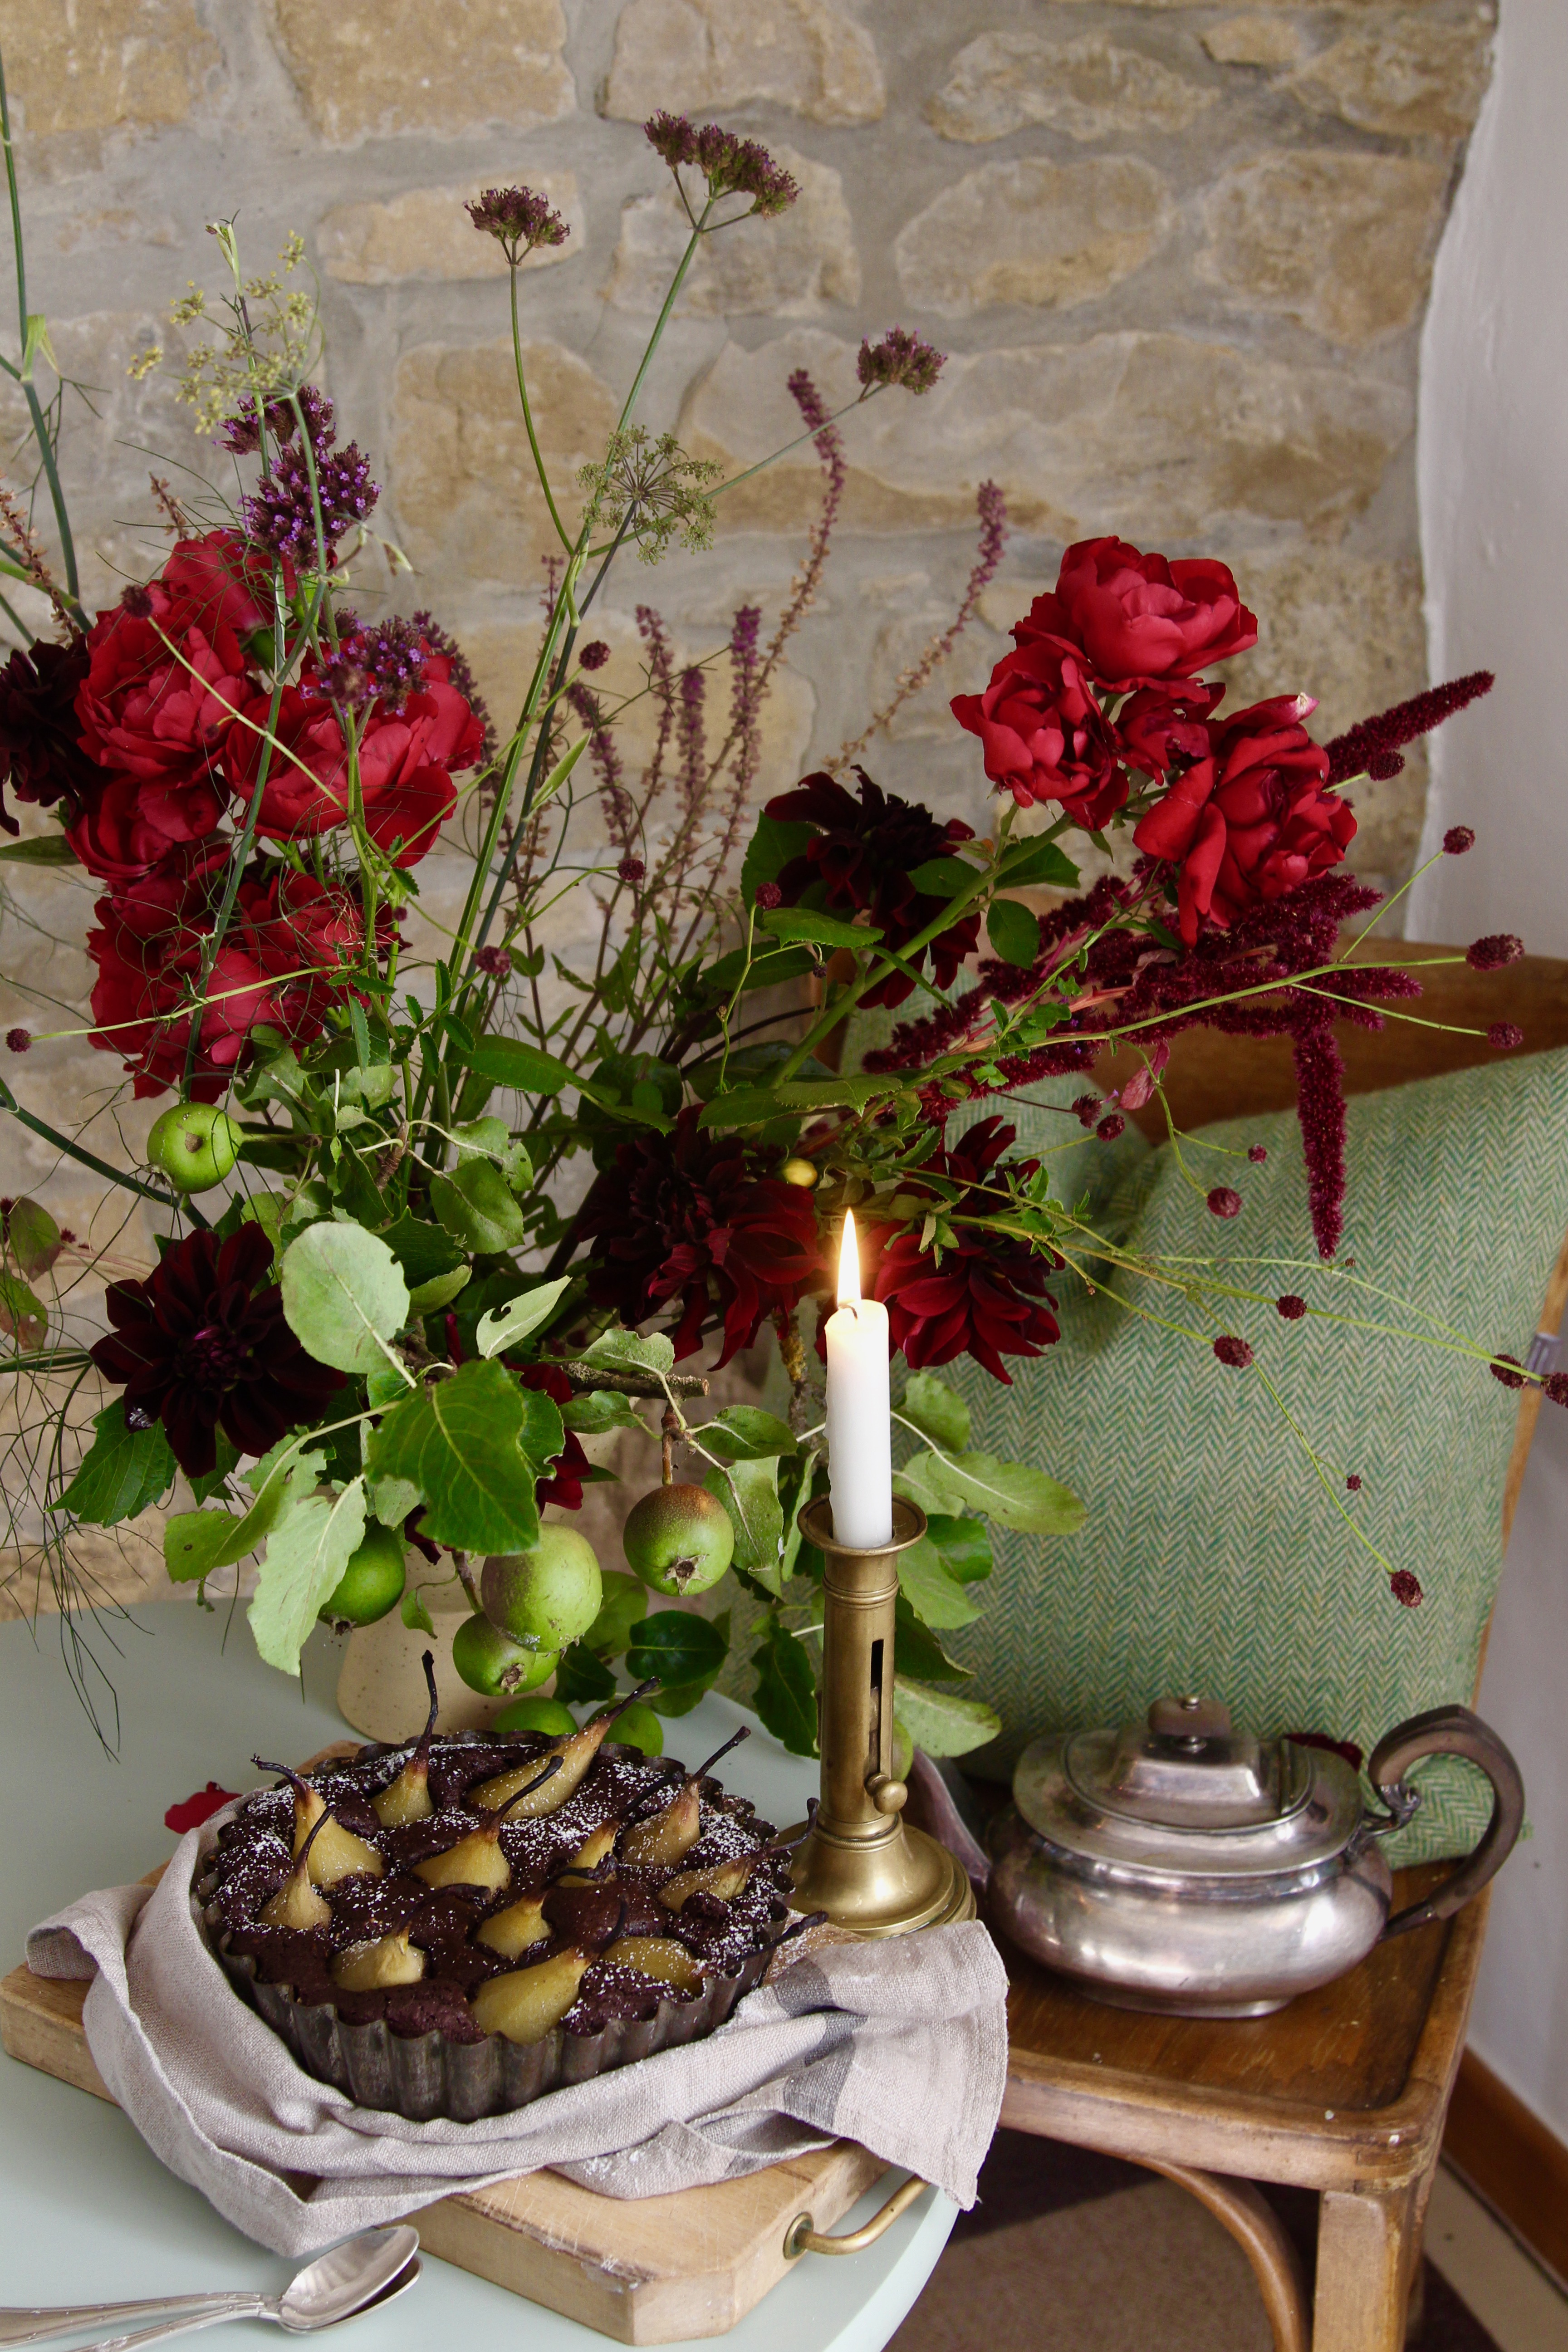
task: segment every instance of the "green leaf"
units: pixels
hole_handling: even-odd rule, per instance
[[[519,1040],[488,1035],[479,1041],[471,1056],[467,1058],[467,1066],[474,1075],[493,1084],[507,1086],[527,1095],[553,1097],[567,1086],[580,1083],[572,1069],[559,1059]]]
[[[547,1322],[574,1279],[570,1275],[525,1291],[500,1308],[491,1310],[479,1318],[474,1341],[481,1356],[492,1357],[521,1340]]]
[[[925,895],[949,898],[970,887],[980,878],[983,869],[957,857],[943,855],[925,862],[910,872],[909,878],[915,889]]]
[[[371,1481],[368,1490],[374,1515],[382,1525],[396,1529],[402,1528],[409,1515],[417,1508],[423,1499],[419,1489],[411,1481],[397,1477],[385,1477]]]
[[[0,1333],[15,1339],[19,1349],[26,1351],[41,1348],[47,1332],[47,1310],[26,1282],[9,1273],[0,1270]]]
[[[894,1704],[895,1725],[918,1747],[932,1757],[965,1754],[999,1735],[1002,1721],[993,1709],[980,1701],[949,1694],[900,1676],[896,1684]]]
[[[760,918],[761,926],[780,940],[789,943],[809,943],[861,952],[874,947],[883,938],[880,929],[852,924],[810,908],[777,908],[765,910]]]
[[[928,1514],[927,1538],[939,1553],[945,1573],[962,1585],[990,1577],[994,1564],[991,1540],[984,1520],[977,1517]]]
[[[986,926],[991,946],[997,956],[1013,966],[1025,969],[1032,967],[1039,953],[1039,918],[1014,898],[995,898],[987,908]]]
[[[197,1503],[201,1504],[226,1491],[229,1478],[240,1459],[238,1452],[220,1428],[215,1432],[216,1458],[213,1472],[188,1478],[187,1483]]]
[[[583,1642],[571,1644],[563,1654],[555,1675],[555,1696],[566,1704],[595,1703],[615,1697],[617,1689],[616,1676]]]
[[[784,1523],[777,1489],[777,1458],[744,1459],[727,1468],[710,1468],[703,1482],[706,1488],[727,1510],[734,1528],[734,1563],[772,1593],[777,1594],[783,1580],[780,1549]]]
[[[455,1270],[464,1263],[462,1253],[440,1225],[405,1213],[379,1236],[395,1258],[411,1290],[423,1284]]]
[[[265,1662],[291,1676],[299,1672],[300,1650],[315,1623],[320,1608],[340,1583],[350,1559],[363,1539],[365,1522],[364,1481],[357,1476],[338,1496],[312,1495],[296,1504],[268,1538],[256,1592],[247,1611],[257,1650]]]
[[[758,818],[756,829],[744,855],[740,887],[743,905],[753,905],[757,890],[764,882],[774,881],[786,865],[804,853],[817,828],[803,822],[791,822],[771,817],[764,813]]]
[[[0,846],[0,861],[40,867],[60,867],[78,865],[80,861],[64,834],[36,836]]]
[[[422,1317],[443,1309],[458,1297],[470,1280],[471,1269],[465,1265],[413,1286],[409,1293],[410,1317]]]
[[[819,1459],[816,1445],[808,1445],[788,1463],[788,1467],[781,1472],[779,1491],[783,1525],[777,1574],[779,1589],[795,1574],[802,1552],[804,1540],[798,1522],[800,1510],[810,1496]]]
[[[920,1620],[904,1591],[900,1591],[895,1607],[895,1669],[900,1680],[909,1677],[942,1680],[973,1680],[973,1673],[945,1653],[932,1630]]]
[[[931,1453],[917,1454],[894,1475],[894,1489],[931,1513],[979,1512],[994,1522],[1018,1532],[1060,1535],[1075,1533],[1082,1523],[1085,1507],[1068,1489],[1044,1473],[1016,1463],[1005,1463],[987,1454],[971,1451],[951,1459]]]
[[[898,1555],[898,1573],[900,1589],[921,1619],[932,1629],[946,1630],[972,1622],[980,1612],[976,1604],[969,1599],[962,1584],[954,1580],[946,1569],[938,1549],[927,1535]]]
[[[810,1658],[802,1643],[774,1620],[768,1627],[760,1647],[752,1654],[752,1664],[759,1670],[755,1708],[765,1727],[791,1752],[805,1757],[816,1756],[817,1722],[816,1686]]]
[[[582,1640],[582,1645],[600,1657],[624,1654],[631,1639],[633,1628],[644,1619],[647,1611],[648,1591],[638,1579],[624,1571],[608,1570],[602,1571],[603,1592],[600,1612]]]
[[[786,1423],[770,1412],[750,1406],[729,1407],[693,1432],[700,1444],[727,1465],[795,1454],[796,1443]]]
[[[836,1107],[858,1109],[870,1100],[897,1089],[898,1080],[889,1076],[853,1074],[825,1080],[789,1080],[764,1087],[741,1087],[718,1096],[702,1108],[699,1124],[707,1129],[763,1125],[787,1113],[807,1117]]]
[[[39,1204],[26,1196],[13,1200],[2,1219],[5,1248],[23,1276],[30,1280],[49,1272],[63,1245],[60,1229],[53,1216]]]
[[[637,1418],[628,1399],[619,1391],[597,1390],[572,1397],[561,1409],[563,1425],[566,1430],[584,1434],[606,1433],[612,1429],[637,1423]]]
[[[436,1629],[420,1588],[409,1587],[403,1595],[400,1603],[400,1612],[403,1623],[409,1631],[417,1631],[434,1638]]]
[[[927,1371],[918,1371],[910,1376],[900,1411],[932,1443],[952,1452],[961,1452],[968,1446],[971,1432],[971,1412],[960,1395],[948,1382]]]
[[[316,1360],[347,1372],[367,1372],[386,1363],[388,1342],[408,1319],[409,1294],[397,1262],[385,1242],[355,1224],[326,1222],[310,1226],[291,1244],[282,1258],[280,1272],[284,1317],[291,1329]]]
[[[161,1423],[133,1431],[126,1426],[122,1400],[118,1399],[94,1417],[95,1437],[68,1486],[52,1509],[72,1512],[84,1522],[109,1527],[133,1517],[162,1495],[174,1479],[175,1464]]]
[[[1079,880],[1079,869],[1055,841],[1026,839],[1012,845],[1003,861],[997,876],[1001,886],[1008,889],[1043,886],[1073,888]]]
[[[710,1685],[723,1665],[729,1648],[727,1634],[717,1623],[685,1611],[669,1610],[646,1616],[633,1625],[626,1657],[626,1670],[637,1682],[656,1674],[670,1691],[694,1684]]]
[[[461,1160],[451,1175],[436,1175],[429,1181],[430,1203],[446,1229],[467,1248],[484,1254],[496,1254],[520,1245],[528,1238],[527,1223],[501,1173],[488,1159]]]
[[[281,1446],[256,1465],[246,1479],[258,1498],[244,1514],[205,1509],[174,1516],[164,1524],[163,1550],[166,1571],[174,1581],[196,1581],[247,1557],[279,1525],[319,1480],[326,1465],[325,1453],[316,1449],[297,1452],[285,1464]]]
[[[588,1366],[630,1372],[647,1371],[657,1375],[669,1373],[674,1364],[673,1344],[667,1336],[658,1333],[643,1337],[616,1327],[599,1335],[579,1359]]]
[[[367,1448],[367,1468],[373,1479],[405,1478],[426,1500],[421,1530],[431,1541],[474,1552],[519,1552],[533,1549],[539,1537],[534,1483],[564,1444],[560,1414],[546,1395],[522,1389],[513,1375],[495,1360],[470,1360],[447,1380],[435,1381],[386,1413]]]

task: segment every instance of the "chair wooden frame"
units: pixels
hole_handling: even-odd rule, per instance
[[[1419,2269],[1422,2233],[1483,1947],[1489,1898],[1485,1893],[1458,1916],[1379,1947],[1354,1972],[1268,2019],[1226,2023],[1149,2017],[1097,2004],[1005,1945],[1011,1983],[1009,2068],[1002,2124],[1143,2165],[1194,2195],[1238,2242],[1252,2265],[1279,2352],[1400,2352]],[[1178,1039],[1166,1081],[1179,1125],[1281,1106],[1293,1098],[1286,1046],[1263,1048],[1252,1064],[1226,1038],[1222,1070],[1212,1038]],[[1438,982],[1441,1019],[1477,1026],[1522,1015],[1531,1049],[1568,1044],[1568,964],[1531,958],[1510,972],[1480,977],[1450,963]],[[1403,1063],[1397,1029],[1345,1038],[1348,1091],[1365,1091],[1482,1059],[1482,1039],[1422,1030]],[[1296,2249],[1258,2182],[1308,2188],[1320,2195],[1315,2292],[1310,2296]],[[1500,1512],[1506,1549],[1542,1401],[1538,1388],[1522,1392]],[[1568,1242],[1549,1281],[1540,1329],[1556,1336],[1568,1296]],[[1442,1874],[1442,1866],[1398,1874],[1395,1903],[1406,1902]]]

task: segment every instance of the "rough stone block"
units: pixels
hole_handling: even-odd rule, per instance
[[[371,136],[413,131],[453,139],[493,123],[521,130],[561,119],[575,110],[574,83],[562,55],[566,31],[559,0],[447,0],[438,8],[423,0],[343,0],[328,8],[316,0],[275,0],[282,55],[314,127],[332,144],[349,144]]]
[[[199,26],[193,0],[77,0],[68,9],[54,0],[52,5],[6,12],[4,32],[7,89],[15,130],[26,140],[62,134],[156,128],[183,121],[219,54],[216,42]]]
[[[1095,32],[1061,43],[1031,27],[988,31],[963,47],[952,61],[948,80],[926,106],[927,118],[944,138],[973,143],[989,142],[1035,125],[1056,129],[1082,142],[1121,133],[1163,135],[1182,131],[1217,95],[1144,55]]]
[[[840,173],[774,142],[770,151],[798,183],[801,195],[786,213],[767,220],[742,221],[705,237],[682,289],[677,315],[768,314],[796,317],[819,313],[827,303],[858,303],[861,289],[860,268]],[[670,187],[633,200],[624,209],[620,236],[605,297],[617,307],[637,314],[657,315],[689,235],[688,220]]]
[[[824,123],[856,124],[880,118],[887,99],[872,36],[836,0],[628,0],[617,21],[615,52],[603,107],[606,115],[639,122],[658,109],[691,115],[759,101],[782,107]]]
[[[1214,26],[1203,34],[1203,47],[1217,63],[1265,67],[1292,66],[1300,63],[1308,52],[1309,43],[1304,26],[1294,18],[1272,10],[1238,16]]]
[[[1338,523],[1365,508],[1413,425],[1410,391],[1334,368],[1280,363],[1212,340],[1128,331],[1067,346],[1026,344],[950,359],[934,390],[917,399],[893,390],[843,420],[847,471],[843,520],[852,528],[889,530],[967,525],[979,482],[993,478],[1003,487],[1016,525],[1068,540],[1101,530],[1224,544],[1248,520]],[[751,465],[787,442],[799,426],[784,378],[804,364],[833,405],[855,396],[854,347],[811,329],[796,329],[751,352],[731,342],[689,394],[679,429],[688,447],[731,465]],[[820,474],[808,446],[726,496],[722,526],[799,530],[816,510]]]
[[[432,593],[447,595],[483,580],[510,581],[531,590],[542,556],[558,547],[535,474],[521,415],[510,341],[475,346],[419,345],[399,359],[394,376],[389,457],[391,501],[404,542],[416,563],[432,574]],[[531,341],[524,344],[524,361],[534,418],[558,504],[570,530],[581,509],[574,475],[581,465],[599,459],[619,409],[615,394],[584,362],[557,341]]]
[[[405,279],[462,280],[508,277],[509,264],[497,239],[476,229],[463,206],[481,194],[481,181],[468,185],[417,188],[384,201],[339,205],[324,215],[317,233],[317,249],[326,276],[352,284],[384,284]],[[565,245],[537,247],[523,258],[522,269],[532,270],[570,259],[580,249],[585,224],[574,172],[533,172],[527,184],[565,218],[571,234]]]
[[[1403,12],[1386,22],[1354,26],[1293,76],[1288,86],[1301,103],[1314,112],[1334,115],[1362,129],[1396,137],[1431,137],[1451,142],[1465,138],[1472,129],[1489,78],[1495,9],[1479,6],[1464,24],[1435,22],[1419,11]]]
[[[1342,345],[1363,346],[1411,325],[1420,312],[1441,219],[1447,174],[1437,163],[1390,156],[1333,151],[1270,152],[1224,174],[1204,202],[1208,243],[1194,263],[1198,273],[1248,307],[1280,311]]]
[[[1169,228],[1173,215],[1163,177],[1148,164],[1131,156],[1059,165],[1039,157],[989,163],[967,174],[904,226],[893,247],[900,284],[907,298],[945,317],[966,317],[980,309],[1008,303],[1063,309],[1099,298],[1144,263]]]

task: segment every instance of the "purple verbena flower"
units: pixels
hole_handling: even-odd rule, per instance
[[[498,744],[495,729],[487,706],[479,690],[471,667],[457,640],[424,608],[411,615],[411,625],[426,641],[432,654],[445,657],[448,665],[448,681],[464,698],[483,729],[482,762],[488,766],[497,757]]]
[[[377,699],[385,710],[397,711],[423,680],[431,650],[417,625],[394,616],[368,628],[354,625],[341,635],[338,651],[323,666],[323,684],[329,698],[342,708],[362,708]]]
[[[696,129],[688,119],[661,110],[645,124],[645,134],[672,172],[694,164],[703,174],[710,201],[728,194],[748,195],[752,200],[750,214],[741,217],[776,215],[795,203],[799,186],[758,142],[742,138],[714,123]]]
[[[913,331],[896,327],[889,331],[874,346],[868,338],[862,343],[858,361],[858,376],[865,393],[887,386],[900,385],[918,395],[932,388],[947,357]]]
[[[559,247],[569,236],[567,225],[542,196],[521,185],[500,189],[488,189],[465,207],[475,228],[496,238],[515,268],[522,255],[539,247]]]
[[[308,461],[298,442],[287,441],[279,446],[269,473],[261,478],[254,493],[240,499],[241,514],[247,538],[308,568],[313,566],[319,552]],[[329,550],[354,523],[363,521],[379,498],[379,487],[370,479],[369,461],[353,442],[335,451],[320,443],[314,448],[316,488],[321,508],[322,541]]]

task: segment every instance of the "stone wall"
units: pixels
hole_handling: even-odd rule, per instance
[[[784,378],[803,363],[836,399],[852,390],[858,339],[904,321],[952,353],[936,390],[918,402],[894,392],[845,422],[849,481],[826,587],[792,646],[769,720],[762,790],[776,790],[853,733],[954,605],[970,566],[976,486],[1003,486],[1016,533],[977,626],[867,759],[880,781],[984,825],[979,766],[945,699],[980,681],[1068,539],[1101,531],[1230,561],[1263,622],[1259,649],[1237,666],[1232,700],[1305,687],[1329,732],[1426,682],[1412,453],[1417,340],[1431,261],[1489,68],[1490,0],[1197,5],[1147,0],[58,0],[5,13],[3,37],[30,237],[29,307],[47,311],[60,369],[90,387],[91,408],[68,392],[66,463],[86,551],[84,593],[103,603],[162,546],[146,474],[221,476],[164,383],[124,372],[188,278],[218,282],[205,221],[234,213],[253,269],[298,227],[321,280],[329,389],[385,487],[376,521],[416,567],[391,587],[398,608],[428,604],[464,641],[497,713],[514,706],[535,642],[546,523],[514,405],[501,260],[460,209],[479,186],[521,179],[544,191],[572,223],[568,245],[534,257],[521,291],[543,445],[563,478],[596,449],[640,351],[680,235],[667,174],[637,127],[656,106],[717,117],[763,139],[802,184],[794,212],[714,240],[691,275],[640,411],[726,467],[750,464],[798,428]],[[636,604],[657,600],[684,656],[712,649],[742,599],[776,614],[818,500],[810,447],[726,498],[716,551],[617,576],[595,625],[616,650],[611,682],[635,677]],[[16,888],[0,948],[0,1025],[67,1026],[84,995],[89,890],[67,878]],[[64,1044],[5,1068],[45,1115],[139,1139],[143,1112],[110,1099],[112,1062]],[[1426,770],[1417,755],[1396,782],[1362,793],[1362,870],[1402,880],[1420,827]],[[87,1232],[97,1186],[5,1124],[0,1185],[37,1190]],[[553,941],[568,956],[583,932],[568,902]],[[121,1249],[151,1255],[134,1220]]]

